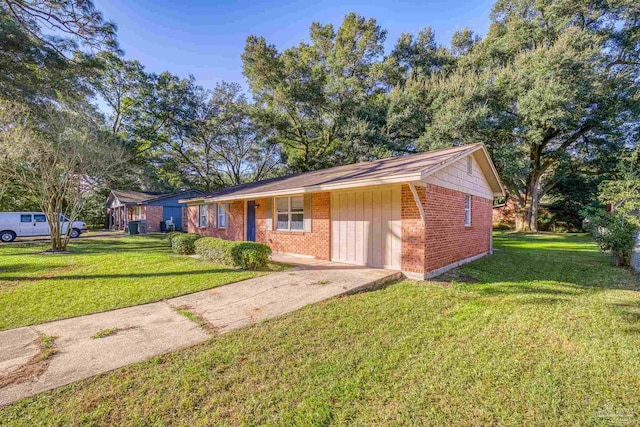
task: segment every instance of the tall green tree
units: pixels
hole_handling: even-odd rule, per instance
[[[595,161],[599,153],[620,150],[630,138],[638,124],[639,69],[637,60],[639,50],[638,9],[634,2],[584,2],[521,0],[500,0],[494,7],[489,33],[481,42],[474,41],[464,54],[458,56],[455,70],[437,75],[418,76],[410,85],[416,89],[400,96],[400,100],[426,100],[421,106],[424,118],[420,123],[424,130],[416,140],[418,148],[426,144],[450,144],[483,141],[491,151],[505,185],[517,208],[517,226],[520,231],[536,231],[539,200],[554,184],[555,171],[565,162],[586,163]]]
[[[105,21],[101,13],[96,10],[92,2],[87,0],[43,0],[35,1],[13,0],[0,0],[0,7],[0,94],[1,98],[14,100],[33,105],[51,100],[61,99],[67,102],[84,102],[91,93],[91,89],[86,80],[96,69],[97,64],[93,54],[102,50],[117,52],[116,28],[113,23]]]
[[[292,171],[305,171],[379,156],[375,142],[379,133],[378,127],[381,104],[378,97],[383,93],[381,73],[377,70],[383,60],[385,33],[373,19],[367,19],[352,13],[345,17],[341,25],[337,30],[331,25],[312,24],[310,31],[310,43],[301,43],[297,46],[280,52],[261,37],[249,36],[243,55],[243,70],[258,106],[263,109],[262,121],[276,131],[276,141],[280,144],[284,158]]]
[[[90,81],[97,95],[109,108],[107,120],[111,130],[115,135],[120,134],[124,139],[128,138],[127,132],[132,132],[134,116],[132,112],[142,100],[141,94],[149,83],[150,77],[144,70],[143,66],[137,61],[128,61],[111,52],[101,52],[97,57],[100,67],[97,73],[91,76]]]
[[[628,131],[637,121],[638,67],[628,60],[638,56],[637,36],[628,30],[637,24],[637,18],[632,11],[635,7],[632,2],[623,3],[539,2],[538,1],[499,1],[494,8],[491,31],[478,49],[478,54],[470,57],[475,63],[494,70],[494,78],[487,80],[490,113],[481,129],[486,130],[489,137],[500,135],[494,141],[486,140],[502,170],[513,168],[520,173],[503,173],[504,180],[518,208],[517,228],[522,231],[537,231],[537,218],[540,199],[552,187],[554,172],[565,158],[587,163],[600,151],[621,149],[629,136]]]
[[[267,136],[253,118],[253,110],[239,84],[222,82],[209,94],[196,105],[196,117],[191,121],[179,124],[166,144],[167,154],[175,160],[191,182],[197,187],[207,191],[230,185],[236,185],[265,178],[272,172],[278,163],[279,159],[275,144],[269,142]]]

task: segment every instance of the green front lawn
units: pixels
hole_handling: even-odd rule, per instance
[[[538,236],[496,235],[497,254],[464,267],[458,277],[479,280],[475,283],[434,284],[404,281],[379,290],[326,301],[277,319],[215,338],[210,342],[134,365],[22,401],[0,410],[0,425],[360,425],[613,425],[622,421],[636,426],[640,421],[640,283],[630,271],[615,268],[586,236]]]
[[[253,277],[260,273],[243,271],[217,266],[202,260],[172,254],[167,241],[160,237],[130,237],[74,240],[69,247],[71,254],[61,255],[42,255],[48,245],[31,243],[19,244],[0,244],[0,330],[146,303],[210,288]]]

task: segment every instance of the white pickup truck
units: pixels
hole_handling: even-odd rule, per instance
[[[45,214],[41,212],[0,212],[0,242],[11,242],[17,237],[47,236],[51,233]],[[74,221],[71,226],[70,238],[75,238],[79,237],[81,233],[87,231],[86,223],[79,221]],[[62,232],[66,233],[69,228],[69,221],[66,217],[62,216]]]

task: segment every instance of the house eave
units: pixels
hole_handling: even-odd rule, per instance
[[[421,181],[421,173],[413,173],[411,174],[395,175],[383,178],[348,181],[334,184],[324,184],[280,190],[259,192],[236,195],[231,194],[217,197],[194,198],[192,199],[180,200],[181,203],[194,204],[202,203],[225,202],[244,200],[248,200],[297,194],[324,192],[354,188],[392,184],[415,182]]]

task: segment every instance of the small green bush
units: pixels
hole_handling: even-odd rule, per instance
[[[165,234],[164,237],[168,242],[170,247],[171,245],[172,247],[172,241],[174,236],[179,235],[185,234],[185,233],[177,231],[173,231]]]
[[[606,212],[602,212],[590,218],[586,228],[590,231],[602,251],[610,252],[613,256],[617,266],[626,266],[630,265],[631,256],[636,242],[635,235],[637,228],[635,225],[625,220],[624,215],[612,214]]]
[[[260,243],[239,241],[232,241],[216,238],[205,237],[195,242],[195,252],[205,259],[224,265],[236,266],[245,269],[263,269],[267,267],[268,260],[272,251],[268,246]]]
[[[177,254],[190,255],[195,253],[195,248],[194,244],[201,236],[197,234],[193,233],[180,233],[172,236],[171,240],[171,244],[173,252]]]
[[[239,266],[244,269],[249,269],[254,270],[266,268],[270,256],[272,252],[269,246],[260,243],[250,242],[234,242],[235,244],[232,250],[232,253],[235,265]]]
[[[235,265],[234,262],[232,252],[232,247],[234,242],[218,238],[208,237],[204,237],[195,242],[195,253],[206,259],[222,265]]]

